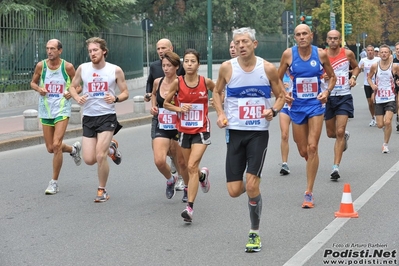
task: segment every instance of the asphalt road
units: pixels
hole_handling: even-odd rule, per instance
[[[178,192],[173,199],[167,200],[165,196],[165,181],[158,172],[153,162],[149,125],[121,129],[117,136],[123,155],[122,165],[116,166],[110,160],[111,172],[107,188],[111,197],[108,202],[100,204],[93,203],[97,187],[96,166],[75,166],[69,155],[64,155],[64,164],[59,181],[60,192],[52,196],[43,195],[51,175],[52,156],[46,152],[44,144],[0,153],[0,174],[2,182],[0,197],[0,229],[1,235],[0,266],[40,265],[296,265],[335,265],[329,259],[336,260],[336,265],[369,265],[398,265],[397,251],[399,247],[399,204],[398,181],[399,135],[394,130],[389,144],[391,154],[380,153],[383,140],[382,130],[368,126],[369,118],[365,97],[361,86],[357,86],[353,91],[355,102],[355,118],[350,120],[347,127],[351,134],[348,150],[344,154],[340,168],[341,178],[337,183],[329,180],[333,157],[334,140],[327,138],[324,129],[320,141],[320,165],[314,191],[315,209],[301,209],[305,186],[305,162],[299,155],[291,137],[289,163],[291,174],[287,176],[280,176],[280,134],[277,119],[272,122],[268,151],[261,181],[263,205],[260,233],[263,245],[262,252],[247,255],[244,251],[250,224],[248,215],[247,196],[231,199],[226,190],[224,170],[225,153],[224,130],[217,129],[215,113],[211,113],[212,127],[211,135],[212,141],[201,162],[201,166],[207,166],[210,170],[211,189],[206,195],[199,191],[195,204],[193,223],[187,226],[179,215],[185,205],[181,202],[182,192]],[[355,210],[359,212],[359,218],[335,218],[333,213],[339,210],[344,183],[350,183]],[[67,143],[71,144],[78,139],[67,139]]]

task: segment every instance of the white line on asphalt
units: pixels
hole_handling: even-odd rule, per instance
[[[343,225],[351,219],[349,218],[336,218],[328,225],[317,235],[300,250],[291,258],[283,266],[301,266],[305,264],[322,246],[334,236]],[[399,162],[397,162],[372,185],[361,195],[356,200],[353,204],[356,211],[360,210],[387,182],[399,171]]]

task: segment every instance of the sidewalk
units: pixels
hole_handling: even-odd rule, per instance
[[[0,152],[3,151],[36,145],[44,143],[43,134],[40,126],[39,131],[24,131],[24,118],[22,115],[18,116],[13,116],[0,118]],[[150,113],[151,104],[146,102],[145,105],[145,113],[134,113],[134,104],[133,99],[129,99],[129,100],[116,104],[116,112],[118,117],[118,121],[125,127],[137,126],[138,125],[147,124],[151,122],[152,116]],[[65,134],[64,139],[73,138],[82,136],[82,128],[81,124],[73,124],[69,123]]]

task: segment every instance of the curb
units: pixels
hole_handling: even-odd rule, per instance
[[[0,152],[27,147],[35,145],[39,145],[45,143],[42,131],[38,131],[35,135],[26,136],[11,138],[7,140],[0,141]],[[143,125],[151,123],[152,115],[147,116],[120,120],[119,123],[124,127],[131,127]],[[77,128],[67,129],[64,136],[64,140],[66,139],[80,137],[82,136],[82,127]]]

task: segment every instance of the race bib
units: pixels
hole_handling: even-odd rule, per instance
[[[345,85],[347,80],[346,81],[347,77],[345,76],[337,76],[337,79],[336,86],[341,86]]]
[[[377,97],[380,98],[389,98],[394,96],[394,94],[392,90],[390,89],[386,90],[382,90],[380,89],[378,90],[377,91]]]
[[[45,88],[47,92],[47,97],[50,98],[60,98],[64,96],[64,93],[65,81],[61,80],[53,80],[49,83],[45,83]]]
[[[266,122],[265,118],[262,117],[263,110],[265,109],[265,100],[262,98],[239,98],[238,101],[239,124],[241,126],[247,126],[252,127],[250,126],[262,127],[266,127]]]
[[[309,99],[316,98],[318,93],[318,81],[317,77],[312,77],[308,78],[296,78],[296,82],[297,98],[304,99]]]
[[[191,104],[192,108],[190,111],[181,114],[181,125],[184,127],[194,128],[198,128],[203,127],[204,113],[204,104]],[[185,105],[185,103],[181,103],[180,107],[181,106]]]
[[[108,91],[108,82],[106,81],[95,81],[91,82],[88,82],[88,93],[90,97],[97,98],[104,98],[104,97]]]
[[[175,130],[176,128],[177,115],[176,112],[170,111],[164,108],[159,108],[158,113],[158,125],[160,129],[167,130]]]

